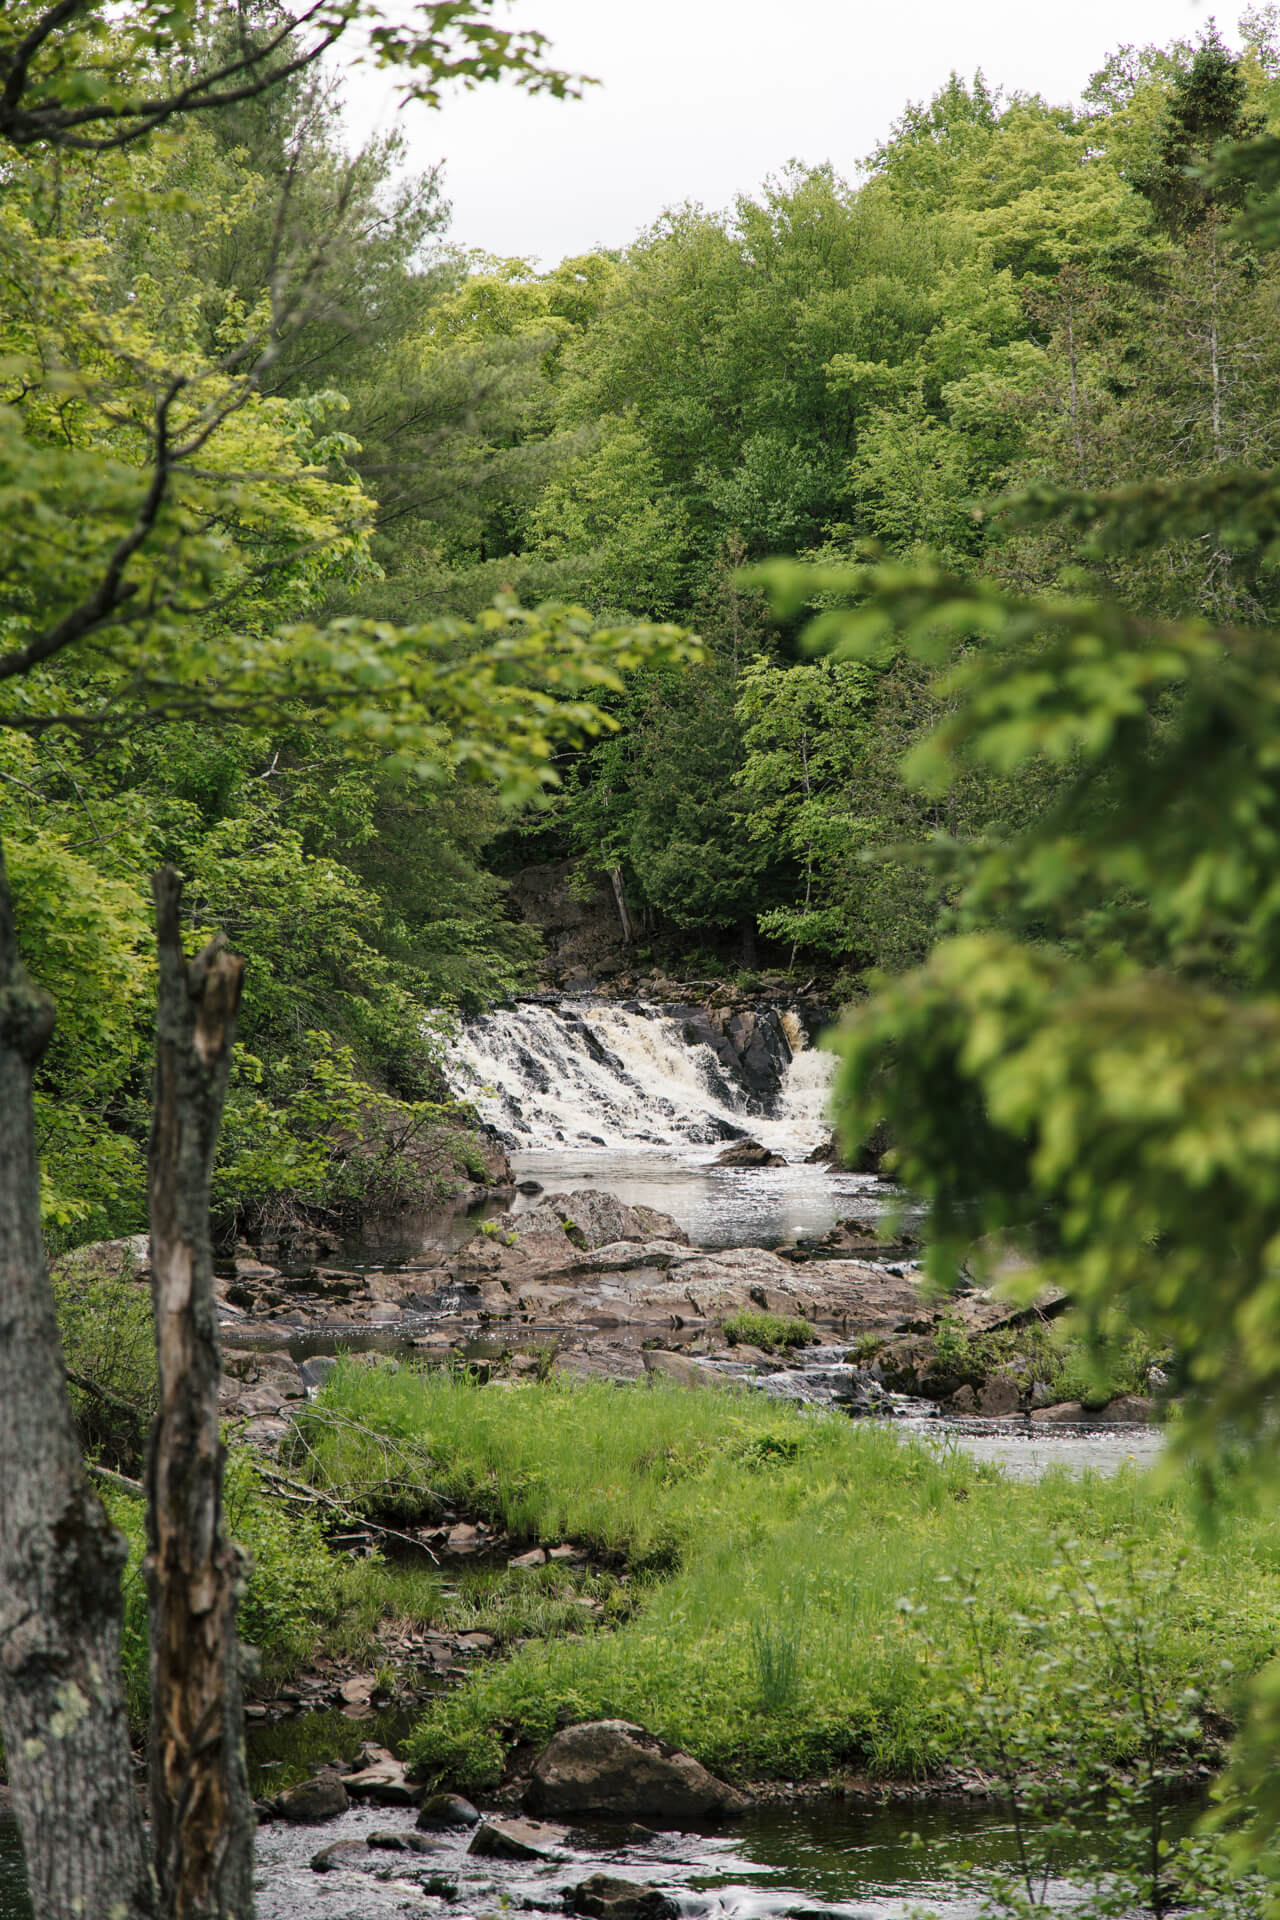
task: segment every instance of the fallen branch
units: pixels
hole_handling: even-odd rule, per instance
[[[146,1493],[142,1484],[116,1471],[92,1462],[86,1462],[87,1471],[96,1478],[136,1499],[145,1499]]]

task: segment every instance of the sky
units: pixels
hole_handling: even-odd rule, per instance
[[[553,63],[601,81],[576,103],[524,97],[503,84],[451,98],[437,111],[413,103],[401,111],[386,78],[365,68],[345,76],[346,123],[356,138],[398,124],[406,136],[414,171],[444,161],[444,190],[454,209],[450,238],[458,246],[539,261],[545,267],[598,246],[624,247],[667,208],[689,200],[720,209],[796,159],[811,165],[828,161],[849,178],[910,100],[927,100],[953,69],[968,77],[980,66],[989,83],[1069,101],[1116,47],[1196,36],[1211,8],[1182,0],[906,0],[559,0],[511,0],[503,24],[540,29],[551,38]],[[1214,11],[1230,43],[1240,0],[1227,0]]]

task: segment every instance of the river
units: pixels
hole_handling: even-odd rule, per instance
[[[834,1063],[783,1009],[776,1024],[787,1045],[771,1095],[742,1085],[708,1047],[689,1044],[680,1021],[657,1007],[577,1002],[521,1007],[488,1016],[467,1028],[454,1054],[454,1080],[504,1137],[517,1180],[549,1191],[597,1187],[670,1214],[698,1247],[778,1246],[801,1235],[820,1234],[842,1217],[913,1219],[915,1211],[902,1195],[872,1176],[842,1173],[805,1159],[829,1130],[827,1106]],[[540,1867],[470,1860],[453,1841],[425,1861],[389,1854],[382,1875],[312,1872],[311,1856],[330,1841],[405,1822],[393,1813],[356,1810],[316,1831],[269,1824],[259,1838],[259,1920],[369,1920],[432,1908],[459,1917],[500,1908],[562,1911],[561,1889],[597,1870],[656,1884],[675,1899],[682,1914],[751,1920],[817,1915],[899,1920],[924,1908],[946,1920],[976,1920],[997,1881],[1015,1867],[1015,1837],[1007,1815],[966,1805],[868,1808],[823,1801],[761,1811],[721,1835],[663,1835],[621,1854],[603,1846]],[[902,1435],[936,1446],[956,1446],[1021,1478],[1051,1469],[1111,1471],[1154,1458],[1160,1440],[1151,1428],[1032,1430],[1025,1421],[946,1421],[906,1410],[895,1424]],[[302,1759],[290,1771],[279,1729],[250,1733],[258,1791],[273,1791],[314,1764],[329,1734],[325,1715],[313,1716],[291,1736]],[[788,1397],[822,1401],[821,1381],[842,1363],[840,1350],[818,1348],[757,1383]],[[1097,1852],[1083,1835],[1046,1885],[1047,1904],[1069,1910],[1098,1869]],[[0,1819],[0,1920],[30,1920],[16,1831]],[[400,1349],[405,1332],[389,1328],[350,1335],[282,1334],[277,1342],[301,1356],[342,1346]],[[362,1262],[441,1255],[457,1231],[434,1223],[418,1240],[352,1250]],[[748,1134],[787,1161],[786,1166],[740,1170],[714,1164],[726,1141]],[[431,1873],[452,1895],[424,1897],[423,1879]],[[536,1191],[517,1200],[517,1210],[537,1204]]]

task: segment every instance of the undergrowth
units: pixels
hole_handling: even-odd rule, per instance
[[[649,1571],[616,1631],[532,1639],[433,1707],[416,1729],[411,1753],[426,1775],[477,1789],[500,1779],[512,1743],[548,1739],[559,1716],[631,1718],[736,1777],[815,1777],[850,1766],[883,1777],[924,1777],[952,1765],[990,1762],[983,1724],[955,1711],[973,1660],[968,1618],[945,1579],[961,1571],[982,1599],[993,1687],[1017,1725],[1062,1716],[1099,1675],[1045,1653],[1062,1629],[1042,1603],[1073,1556],[1105,1567],[1121,1547],[1130,1576],[1178,1563],[1177,1582],[1165,1583],[1150,1639],[1155,1676],[1166,1693],[1196,1697],[1184,1758],[1203,1757],[1233,1713],[1236,1679],[1275,1652],[1280,1598],[1280,1526],[1220,1510],[1213,1548],[1198,1542],[1184,1491],[1132,1474],[1014,1483],[965,1459],[838,1416],[786,1409],[754,1396],[565,1382],[482,1388],[442,1373],[337,1368],[302,1426],[310,1472],[382,1506],[388,1498],[388,1449],[402,1461],[395,1497],[401,1513],[449,1502],[529,1540],[578,1542],[603,1561]],[[1127,1762],[1129,1723],[1099,1712],[1083,1736],[1100,1765]]]

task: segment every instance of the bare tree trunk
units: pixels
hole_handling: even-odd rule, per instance
[[[620,868],[616,866],[609,870],[609,877],[619,915],[624,941],[628,946],[634,944],[635,932],[631,918],[624,884]]]
[[[156,1910],[132,1765],[120,1669],[121,1575],[127,1551],[85,1473],[69,1403],[42,1238],[32,1099],[32,1076],[53,1032],[53,1005],[22,968],[3,857],[0,849],[0,1725],[35,1910],[42,1920],[140,1920]]]
[[[154,1851],[165,1920],[244,1920],[252,1914],[253,1813],[244,1763],[239,1645],[235,1620],[240,1579],[237,1553],[226,1535],[222,1506],[223,1451],[217,1406],[220,1374],[209,1223],[210,1179],[228,1080],[243,966],[217,939],[189,964],[184,957],[180,924],[181,878],[165,867],[154,876],[160,970],[155,1091],[149,1165],[151,1240],[160,1401],[148,1470],[152,1715],[151,1788]]]

